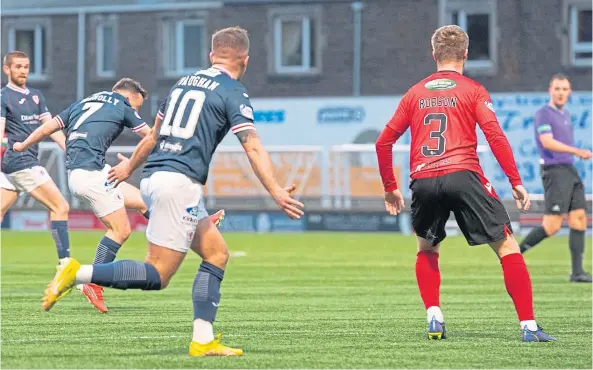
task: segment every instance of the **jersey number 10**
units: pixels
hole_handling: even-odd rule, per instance
[[[197,90],[192,90],[186,91],[182,98],[177,111],[175,108],[184,89],[178,88],[171,93],[167,108],[160,131],[160,136],[171,136],[183,139],[188,139],[193,136],[202,110],[206,95],[203,91]],[[194,101],[193,105],[189,114],[185,127],[181,127],[182,122],[186,112],[187,106],[190,100]]]

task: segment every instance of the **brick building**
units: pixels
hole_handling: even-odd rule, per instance
[[[58,112],[76,99],[102,89],[109,89],[118,78],[128,76],[140,80],[152,95],[141,111],[146,118],[154,114],[158,105],[179,76],[206,66],[208,62],[209,37],[214,30],[237,24],[249,30],[252,42],[250,65],[244,81],[253,97],[384,95],[402,94],[412,83],[435,69],[430,53],[429,38],[434,29],[443,24],[456,23],[467,29],[471,39],[467,73],[481,82],[492,92],[546,90],[549,75],[561,71],[572,77],[574,90],[592,90],[591,0],[364,0],[358,1],[324,0],[311,1],[257,0],[186,1],[178,0],[103,0],[99,6],[95,0],[43,0],[44,8],[38,7],[39,1],[21,0],[2,0],[2,53],[19,48],[32,56],[30,85],[43,89],[52,112]]]

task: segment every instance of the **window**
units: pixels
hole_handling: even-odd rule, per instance
[[[116,38],[115,21],[104,21],[97,24],[96,29],[96,72],[98,77],[115,77],[116,73]]]
[[[9,28],[9,51],[20,50],[29,56],[30,60],[30,73],[29,78],[34,79],[41,79],[46,77],[48,71],[47,44],[47,29],[42,25],[38,24],[29,27],[18,25],[13,26]]]
[[[319,16],[313,12],[308,13],[294,14],[275,14],[272,16],[273,54],[273,60],[274,72],[280,74],[304,74],[319,73],[320,67],[319,28],[320,30]]]
[[[176,76],[193,73],[205,66],[205,35],[204,24],[199,20],[180,20],[178,21],[169,21],[164,23],[163,37],[164,47],[163,62],[165,74],[169,76]]]
[[[575,5],[569,6],[569,28],[570,50],[570,62],[572,65],[579,66],[591,67],[592,63],[592,11],[591,2],[588,2],[580,6]]]
[[[497,47],[496,6],[496,0],[441,0],[441,7],[442,11],[441,18],[441,24],[457,24],[467,32],[470,39],[466,69],[470,71],[481,72],[488,74],[493,74],[496,72],[497,60]]]

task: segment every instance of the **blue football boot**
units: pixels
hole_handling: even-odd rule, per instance
[[[522,342],[545,342],[556,341],[557,339],[551,336],[544,332],[542,328],[538,325],[537,331],[531,331],[525,326],[522,331]]]
[[[433,316],[428,326],[427,336],[429,340],[435,340],[446,339],[446,333],[445,322],[441,323]]]

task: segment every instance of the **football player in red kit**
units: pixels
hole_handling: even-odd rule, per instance
[[[389,214],[398,214],[405,205],[393,173],[392,146],[407,129],[411,129],[410,168],[412,199],[411,210],[413,227],[417,235],[419,250],[415,267],[419,290],[427,311],[429,340],[446,338],[445,322],[440,307],[440,273],[438,263],[440,244],[446,237],[445,225],[452,211],[463,234],[470,245],[489,244],[500,259],[506,288],[513,301],[519,318],[523,341],[529,342],[550,341],[555,339],[544,332],[534,320],[532,290],[530,276],[517,243],[513,237],[509,216],[492,186],[483,174],[476,151],[477,144],[476,123],[480,126],[496,158],[510,182],[517,205],[524,212],[530,205],[528,193],[522,185],[511,148],[498,123],[489,94],[480,84],[462,75],[464,63],[467,58],[469,38],[459,26],[444,26],[435,31],[431,40],[438,71],[413,86],[403,97],[394,115],[377,140],[376,147],[385,193],[385,205]]]

